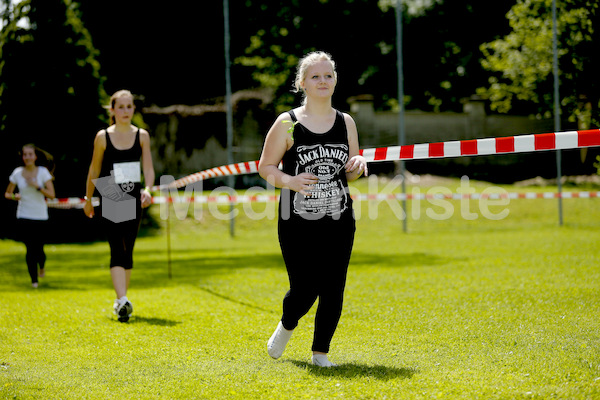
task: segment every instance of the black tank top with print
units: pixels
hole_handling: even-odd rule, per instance
[[[105,148],[100,178],[113,176],[114,180],[111,184],[118,185],[121,191],[130,195],[139,200],[141,195],[140,192],[142,186],[141,179],[141,166],[140,162],[142,151],[140,141],[140,132],[138,128],[133,146],[128,149],[120,150],[115,148],[110,138],[109,132],[105,129],[106,139],[106,150]]]
[[[285,154],[282,161],[283,165],[283,172],[292,176],[307,172],[317,176],[319,180],[306,196],[288,189],[282,189],[279,210],[280,221],[312,221],[316,220],[325,221],[346,220],[353,218],[352,205],[345,170],[345,166],[349,158],[348,134],[343,114],[336,109],[336,117],[333,127],[326,133],[314,133],[298,122],[293,111],[288,111],[291,117],[290,128],[293,128],[293,136],[294,144]]]

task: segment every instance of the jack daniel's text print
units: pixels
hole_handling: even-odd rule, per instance
[[[316,219],[326,215],[332,217],[338,216],[347,209],[349,202],[349,194],[340,177],[340,173],[344,168],[348,160],[348,146],[344,144],[318,144],[309,146],[303,145],[297,147],[298,161],[296,167],[296,175],[304,172],[313,174],[319,178],[318,183],[314,184],[306,197],[298,192],[294,193],[293,212],[308,219]]]

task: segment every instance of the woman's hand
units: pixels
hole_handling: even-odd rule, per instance
[[[367,160],[362,156],[356,155],[349,160],[346,165],[346,174],[357,173],[357,178],[363,174],[363,172],[366,177],[368,175]]]
[[[83,209],[85,214],[88,218],[93,218],[94,216],[94,208],[92,204],[91,199],[87,200],[86,200],[85,204]]]
[[[146,208],[152,204],[152,196],[148,190],[149,189],[144,189],[141,193],[141,204],[142,208]]]
[[[17,201],[21,200],[21,194],[19,193],[7,193],[9,192],[5,193],[5,198],[9,200],[13,200]]]
[[[285,186],[289,188],[306,196],[310,193],[307,192],[312,188],[310,187],[318,182],[318,177],[310,173],[305,172],[289,178],[289,182],[285,182],[285,178],[283,179]]]

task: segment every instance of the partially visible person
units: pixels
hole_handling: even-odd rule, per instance
[[[113,286],[117,297],[112,307],[120,322],[127,322],[132,315],[133,307],[127,296],[133,265],[133,252],[142,216],[142,209],[147,207],[153,202],[149,189],[154,183],[155,175],[151,153],[149,132],[133,125],[132,120],[135,111],[134,98],[130,91],[120,90],[113,94],[110,100],[109,110],[111,117],[111,125],[97,133],[94,141],[93,154],[86,183],[86,202],[84,206],[85,215],[90,218],[94,218],[95,212],[91,201],[95,190],[95,181],[99,178],[109,181],[112,192],[101,193],[101,202],[98,215],[102,216],[102,203],[117,193],[125,193],[135,199],[135,215],[122,222],[114,222],[106,218],[101,218],[107,236],[111,254],[110,269]],[[142,187],[142,171],[146,187]]]
[[[26,262],[31,280],[32,287],[37,289],[39,284],[38,277],[45,278],[45,271],[46,255],[44,251],[44,245],[47,233],[48,211],[45,199],[55,197],[52,172],[54,168],[53,157],[48,153],[38,148],[33,144],[27,144],[22,147],[21,154],[24,165],[16,168],[9,177],[9,183],[5,193],[5,198],[19,202],[16,213],[18,237],[26,246]],[[15,189],[19,190],[15,194]]]

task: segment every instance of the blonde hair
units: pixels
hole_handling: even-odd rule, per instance
[[[116,102],[117,99],[123,97],[130,97],[134,100],[134,95],[128,90],[120,90],[116,92],[111,96],[109,105],[106,107],[110,110],[114,109]],[[113,124],[115,123],[114,115],[112,111],[110,111],[110,123]]]
[[[293,92],[296,93],[303,91],[302,87],[302,83],[306,77],[307,69],[311,66],[321,61],[328,61],[331,65],[333,72],[334,78],[337,84],[337,76],[336,65],[330,54],[322,51],[317,51],[313,52],[310,52],[299,61],[296,73],[294,84],[294,88]],[[302,104],[306,104],[306,95],[303,96]]]

